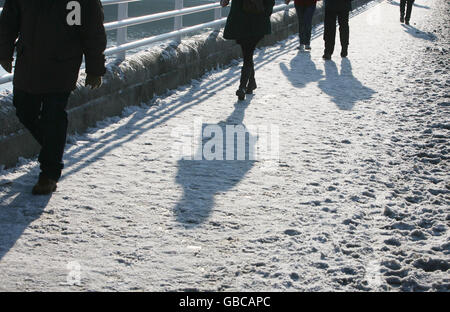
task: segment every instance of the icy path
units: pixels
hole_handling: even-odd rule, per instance
[[[398,2],[375,3],[351,19],[351,44],[348,59],[341,60],[339,43],[331,62],[321,60],[323,48],[321,27],[317,27],[311,54],[298,52],[296,38],[259,51],[256,59],[259,88],[254,97],[238,104],[235,97],[239,67],[235,65],[211,73],[189,85],[155,99],[147,105],[127,109],[121,117],[103,122],[86,134],[71,138],[66,151],[66,170],[57,192],[50,198],[38,198],[28,195],[38,173],[37,161],[24,161],[17,169],[0,172],[0,290],[224,290],[252,291],[343,290],[449,290],[449,221],[450,186],[448,160],[449,116],[449,2],[440,0],[416,0],[410,27],[399,24]],[[181,161],[171,157],[174,129],[182,125],[190,128],[198,118],[209,124],[277,125],[280,130],[280,161],[272,171],[261,161],[199,162]],[[76,280],[78,263],[81,274],[80,285],[68,285],[67,276]]]

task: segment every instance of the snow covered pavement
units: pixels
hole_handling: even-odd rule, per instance
[[[201,290],[222,291],[300,291],[358,290],[449,291],[450,252],[449,105],[449,1],[415,0],[410,27],[400,24],[398,1],[375,2],[355,13],[350,22],[349,59],[341,59],[339,43],[331,61],[323,61],[322,25],[316,27],[311,53],[299,52],[297,37],[260,50],[256,55],[258,90],[244,102],[237,102],[235,94],[240,68],[237,64],[209,73],[200,79],[142,105],[126,109],[122,116],[104,121],[84,135],[72,136],[65,153],[66,170],[52,198],[30,196],[30,190],[39,172],[37,160],[23,160],[18,168],[0,171],[0,290],[147,291]],[[174,144],[181,141],[175,130],[192,129],[198,120],[207,125],[245,125],[253,136],[252,127],[274,126],[279,129],[279,158],[277,162],[242,160],[231,161],[183,160],[173,156]]]

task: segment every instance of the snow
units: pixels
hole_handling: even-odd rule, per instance
[[[240,68],[236,62],[146,103],[125,109],[122,116],[105,120],[86,133],[69,137],[65,155],[66,167],[56,193],[49,197],[32,197],[29,192],[39,173],[38,161],[22,159],[17,168],[0,171],[0,290],[139,291],[211,290],[216,291],[328,291],[332,290],[449,291],[449,256],[450,186],[448,165],[449,97],[449,2],[437,0],[416,0],[410,28],[399,23],[398,2],[377,2],[356,13],[350,20],[351,40],[348,59],[340,59],[338,42],[332,61],[323,62],[322,25],[315,28],[311,54],[297,51],[298,40],[295,36],[274,46],[258,50],[256,55],[258,90],[244,102],[237,102],[235,94]],[[263,159],[235,161],[184,160],[173,156],[174,144],[183,138],[173,136],[174,130],[187,129],[186,137],[198,121],[214,125],[277,126],[279,130],[279,159],[274,163]],[[189,151],[198,154],[198,144]]]

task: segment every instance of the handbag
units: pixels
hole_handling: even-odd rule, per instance
[[[265,11],[264,2],[263,0],[243,0],[243,10],[245,13],[259,15],[264,14]]]

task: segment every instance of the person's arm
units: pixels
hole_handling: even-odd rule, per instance
[[[15,45],[15,42],[18,37],[20,24],[20,11],[18,6],[16,0],[6,0],[3,7],[3,10],[0,16],[0,64],[7,72],[12,73],[12,64]]]
[[[104,18],[103,8],[100,0],[85,0],[82,6],[82,10],[80,34],[83,52],[85,58],[86,72],[87,76],[86,81],[86,85],[90,85],[93,89],[101,86],[101,77],[106,73],[105,63],[106,61],[104,53],[107,43],[107,39],[105,29],[103,24]]]

